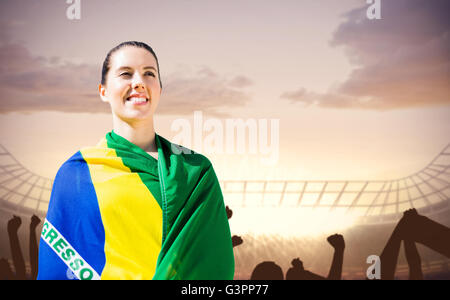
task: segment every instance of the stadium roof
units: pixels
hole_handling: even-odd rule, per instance
[[[326,209],[330,211],[343,211],[355,213],[360,216],[362,222],[371,223],[387,222],[398,219],[399,215],[405,210],[413,207],[424,213],[435,213],[449,208],[450,194],[450,143],[426,166],[421,170],[408,176],[392,180],[379,180],[367,181],[363,180],[349,181],[297,181],[293,180],[279,181],[260,181],[256,180],[236,181],[220,181],[226,204],[234,208],[245,207],[286,207],[299,208],[304,207]],[[18,215],[27,215],[36,214],[41,217],[46,213],[50,197],[53,180],[39,175],[32,172],[25,167],[6,149],[0,145],[0,209],[7,212]]]

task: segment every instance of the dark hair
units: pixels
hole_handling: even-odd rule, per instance
[[[151,47],[145,43],[136,41],[125,41],[127,42],[123,42],[110,50],[107,55],[103,63],[101,80],[101,84],[105,86],[107,73],[109,72],[110,66],[110,59],[112,55],[113,54],[118,50],[126,46],[132,46],[145,49],[151,53],[154,57],[157,63],[158,75],[160,86],[162,88],[158,59],[155,53]]]

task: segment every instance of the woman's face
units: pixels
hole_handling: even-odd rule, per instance
[[[110,59],[110,68],[106,78],[106,85],[99,85],[99,90],[102,101],[107,102],[111,105],[112,111],[115,116],[128,123],[132,123],[138,121],[152,120],[160,98],[161,90],[158,76],[157,63],[153,55],[145,49],[132,46],[126,46],[113,53]]]

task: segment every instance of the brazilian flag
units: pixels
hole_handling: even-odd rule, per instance
[[[230,231],[220,186],[210,161],[204,156],[188,149],[171,143],[157,134],[155,136],[159,159],[154,158],[142,149],[111,130],[95,147],[86,147],[77,152],[60,167],[54,181],[48,210],[40,239],[38,279],[205,279],[234,279],[234,259]]]

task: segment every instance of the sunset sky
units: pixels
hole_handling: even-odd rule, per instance
[[[171,140],[177,133],[170,128],[176,120],[185,119],[193,125],[194,111],[201,112],[204,120],[215,119],[225,125],[226,119],[264,121],[279,120],[279,158],[274,165],[261,164],[262,154],[218,154],[201,149],[212,161],[220,180],[233,179],[296,179],[300,180],[375,179],[394,179],[420,170],[450,143],[450,27],[448,16],[450,2],[446,0],[411,0],[381,1],[381,20],[370,20],[365,16],[368,5],[365,0],[294,0],[272,1],[251,0],[207,1],[81,0],[81,20],[69,20],[66,15],[67,1],[45,0],[35,1],[1,0],[0,8],[0,143],[33,172],[53,179],[60,165],[81,147],[95,144],[113,126],[109,106],[100,100],[97,89],[101,73],[101,65],[108,51],[122,41],[133,40],[143,41],[152,46],[158,56],[163,87],[160,105],[155,120],[157,132]]]

